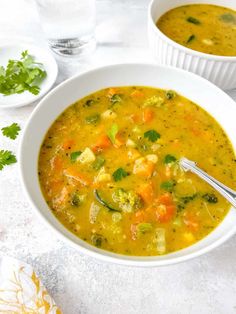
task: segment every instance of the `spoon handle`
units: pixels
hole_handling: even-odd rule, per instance
[[[180,166],[182,167],[184,171],[190,171],[195,174],[197,175],[204,180],[216,190],[232,204],[232,206],[236,208],[236,192],[230,188],[220,182],[214,178],[198,167],[197,168],[196,163],[186,158],[181,158],[179,162]]]

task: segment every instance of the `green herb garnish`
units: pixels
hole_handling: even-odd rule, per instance
[[[217,203],[218,201],[218,199],[216,195],[212,193],[207,193],[205,194],[201,197],[209,203]]]
[[[123,178],[127,177],[128,175],[128,173],[122,168],[118,168],[112,175],[115,181],[119,181]]]
[[[95,102],[93,99],[88,99],[87,101],[86,99],[85,106],[89,107],[93,105]]]
[[[175,91],[171,90],[167,90],[165,94],[167,99],[170,100],[176,97],[176,95]]]
[[[42,81],[46,76],[46,72],[43,68],[42,64],[34,61],[34,57],[28,54],[27,50],[21,53],[21,60],[9,60],[6,69],[2,65],[0,68],[0,93],[6,95],[19,94],[28,91],[35,95],[39,94],[40,90],[39,86]]]
[[[164,159],[164,163],[167,164],[175,162],[177,160],[175,156],[169,154],[167,155],[166,155]]]
[[[160,187],[162,187],[160,188],[170,192],[174,190],[173,189],[176,184],[176,182],[171,180],[172,181],[166,181],[161,183]]]
[[[195,35],[191,35],[188,39],[186,43],[191,43],[195,38],[196,40],[196,36]]]
[[[156,142],[160,137],[160,134],[154,130],[150,130],[144,133],[144,138],[146,138],[150,141],[152,142]]]
[[[194,200],[197,196],[197,193],[194,194],[189,196],[187,196],[181,197],[180,200],[185,204],[189,203],[189,202]]]
[[[92,244],[99,248],[101,247],[103,242],[106,241],[106,238],[99,234],[94,234],[91,236],[91,240]]]
[[[108,130],[107,135],[113,144],[115,143],[116,136],[118,132],[118,125],[116,124],[112,124],[111,128]]]
[[[1,129],[3,135],[12,139],[15,140],[18,135],[20,130],[21,130],[20,126],[16,123],[11,124],[10,126],[4,127]]]
[[[185,20],[187,20],[187,22],[197,25],[201,24],[201,22],[197,19],[193,17],[189,17]]]
[[[71,201],[71,205],[77,207],[81,204],[81,198],[79,194],[78,193],[74,193],[72,196]]]
[[[70,155],[70,159],[72,162],[76,162],[77,158],[83,153],[80,151],[74,151],[76,152],[72,152]]]
[[[4,167],[4,166],[12,164],[17,162],[15,155],[13,155],[11,151],[5,150],[0,150],[0,169],[1,171]]]

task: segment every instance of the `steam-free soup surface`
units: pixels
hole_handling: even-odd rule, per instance
[[[77,102],[64,111],[51,126],[43,142],[39,157],[39,179],[44,196],[53,213],[63,225],[83,240],[103,249],[122,254],[139,255],[160,255],[182,249],[205,237],[222,221],[229,209],[229,204],[207,184],[193,174],[183,172],[178,165],[178,159],[183,156],[194,160],[210,174],[229,186],[234,187],[235,173],[235,157],[230,142],[217,122],[200,107],[174,92],[145,87],[115,87],[98,91]]]
[[[201,4],[194,4],[192,5],[180,6],[169,11],[162,16],[157,22],[157,27],[167,36],[176,42],[191,49],[210,54],[225,56],[236,56],[236,11],[231,9],[215,5]]]

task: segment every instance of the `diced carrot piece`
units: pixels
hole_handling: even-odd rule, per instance
[[[62,158],[57,155],[55,155],[50,161],[51,168],[52,170],[57,172],[57,173],[61,171],[63,166],[63,163]]]
[[[180,140],[179,139],[175,139],[172,144],[173,146],[178,147],[180,146]]]
[[[50,192],[52,195],[56,194],[61,190],[62,190],[64,183],[63,185],[63,180],[57,179],[58,180],[54,180],[50,181],[49,186],[48,184],[50,191]]]
[[[131,113],[130,118],[134,123],[138,123],[142,120],[141,119],[140,115],[135,113],[136,114],[132,114]]]
[[[157,221],[164,223],[168,222],[174,217],[176,208],[175,207],[174,205],[166,205],[162,204],[158,206],[157,205],[155,212]]]
[[[172,205],[173,203],[173,199],[170,193],[165,193],[161,195],[158,197],[158,203],[166,205]]]
[[[119,91],[119,89],[114,87],[108,89],[108,93],[107,93],[109,97],[110,97],[118,93]]]
[[[141,186],[138,190],[137,192],[141,197],[144,201],[146,204],[147,202],[147,204],[152,202],[154,198],[154,191],[153,184],[151,181],[148,183],[146,183]]]
[[[134,215],[133,220],[132,218],[133,223],[137,224],[145,221],[148,219],[148,214],[147,212],[143,210],[141,210],[137,211]]]
[[[155,211],[156,220],[163,223],[166,222],[170,221],[174,216],[176,211],[176,208],[173,202],[173,199],[170,193],[165,193],[161,195],[154,201],[153,208],[154,213]]]
[[[154,111],[147,107],[147,108],[144,109],[143,114],[143,121],[146,123],[151,122],[153,120],[154,116]]]
[[[186,226],[193,232],[194,232],[198,231],[200,226],[199,227],[199,222],[196,216],[192,213],[187,213],[183,216],[183,220]]]
[[[144,159],[144,161],[137,164],[136,162],[133,171],[133,173],[138,175],[144,177],[148,178],[152,176],[155,166],[156,165],[152,162],[148,160]]]
[[[201,130],[198,129],[197,126],[194,126],[190,128],[191,132],[196,136],[200,136],[202,134]]]
[[[114,147],[118,148],[124,145],[125,143],[125,142],[121,135],[118,133],[115,138],[115,140]]]
[[[112,143],[111,142],[107,135],[104,134],[100,136],[97,141],[95,145],[92,146],[92,148],[93,152],[98,152],[102,151],[102,150],[110,147]]]
[[[90,179],[86,177],[87,176],[81,173],[74,167],[70,167],[66,169],[65,169],[64,173],[66,177],[72,178],[80,183],[85,186],[87,186],[91,184],[91,180]]]
[[[68,139],[62,144],[62,148],[66,150],[69,149],[74,145],[75,141],[72,139]]]
[[[194,116],[192,114],[188,113],[184,116],[185,121],[186,120],[189,121],[193,121],[194,120]]]
[[[132,92],[130,96],[133,98],[138,98],[136,99],[140,98],[143,98],[144,97],[144,93],[139,90],[136,90]]]

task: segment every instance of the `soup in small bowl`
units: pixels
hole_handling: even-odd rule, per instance
[[[157,0],[152,0],[149,7],[148,32],[150,50],[159,64],[175,66],[195,73],[207,79],[223,89],[232,89],[236,87],[236,4],[234,0],[198,0],[171,0],[167,1]]]
[[[184,46],[194,50],[213,55],[228,56],[236,56],[236,11],[225,7],[207,4],[192,4],[173,8],[161,16],[156,23],[157,27],[167,36],[176,42]]]
[[[236,143],[234,138],[235,126],[233,117],[236,111],[234,102],[224,93],[208,82],[192,74],[180,70],[151,65],[117,65],[94,70],[64,82],[47,96],[35,110],[26,128],[21,145],[20,160],[23,183],[27,194],[32,204],[48,224],[76,248],[100,259],[129,265],[144,266],[165,265],[185,260],[203,253],[220,244],[235,232],[236,213],[222,197],[208,185],[191,173],[184,173],[178,164],[178,159],[183,156],[193,159],[207,172],[234,189],[236,173],[234,148]]]

